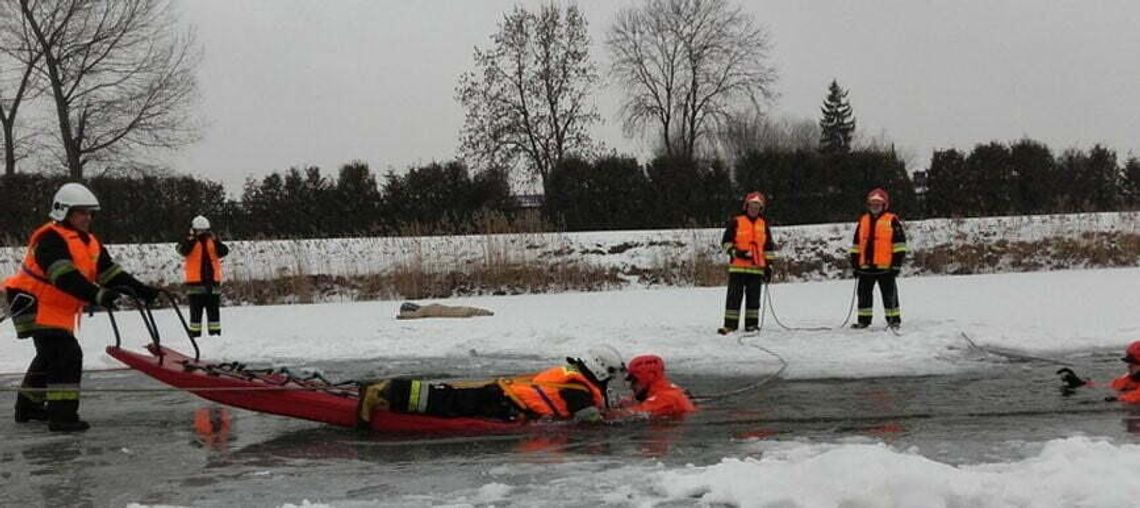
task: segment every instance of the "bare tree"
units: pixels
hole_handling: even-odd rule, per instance
[[[717,155],[730,163],[751,151],[761,151],[765,150],[780,151],[814,150],[817,148],[820,130],[815,120],[803,118],[774,117],[753,111],[745,111],[731,115],[723,122],[715,137],[716,141]]]
[[[4,175],[15,175],[17,162],[28,154],[23,149],[29,136],[18,136],[16,130],[17,117],[25,100],[33,99],[36,91],[35,84],[35,69],[42,55],[37,46],[29,43],[28,24],[24,22],[17,4],[12,0],[2,0],[0,4],[0,134],[2,134],[4,159]]]
[[[63,151],[62,157],[72,177],[81,179],[87,164],[122,160],[152,149],[173,149],[197,139],[197,129],[191,118],[190,107],[196,96],[195,70],[200,59],[192,30],[178,31],[168,2],[164,0],[18,0],[21,13],[29,28],[31,39],[42,53],[42,61],[38,68],[53,99]]]
[[[647,0],[643,5],[621,11],[608,34],[607,45],[612,55],[612,71],[627,93],[621,109],[627,135],[648,124],[660,129],[659,139],[667,155],[692,160],[712,132],[746,99],[759,111],[763,100],[772,97],[775,72],[766,62],[770,45],[767,32],[738,7],[733,7],[725,0]]]
[[[461,153],[473,168],[513,170],[520,163],[544,184],[551,170],[566,157],[573,154],[590,155],[594,149],[588,128],[600,120],[590,95],[598,80],[597,69],[588,56],[590,43],[586,21],[577,8],[571,5],[563,13],[557,5],[547,3],[536,14],[518,6],[505,16],[488,49],[474,49],[475,70],[463,74],[457,87],[457,98],[465,110],[465,121],[461,134]]]

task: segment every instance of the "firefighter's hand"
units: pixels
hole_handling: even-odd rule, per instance
[[[121,293],[109,288],[100,288],[97,294],[95,303],[109,310],[117,310],[118,308],[116,304],[117,300],[122,296]]]
[[[1087,380],[1082,379],[1071,369],[1067,367],[1064,367],[1055,372],[1061,376],[1061,380],[1065,387],[1071,389],[1080,387],[1087,384]]]
[[[147,304],[152,304],[157,299],[160,294],[160,290],[154,287],[145,284],[141,284],[134,288],[137,297]]]
[[[742,249],[734,249],[734,253],[735,257],[743,259],[752,259],[752,253],[750,250]]]
[[[891,266],[890,269],[890,273],[896,276],[900,274],[901,268],[900,266]]]
[[[763,283],[770,283],[773,275],[773,268],[771,267],[766,268],[761,276]]]

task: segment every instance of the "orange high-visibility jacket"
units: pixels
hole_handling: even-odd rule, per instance
[[[195,241],[191,251],[185,256],[184,265],[184,270],[185,282],[188,284],[197,284],[203,282],[202,277],[202,257],[206,256],[211,264],[213,271],[212,281],[215,283],[220,283],[222,279],[221,265],[220,258],[217,251],[215,239],[212,236],[202,241]]]
[[[722,240],[725,251],[732,257],[728,272],[757,273],[762,274],[773,258],[775,248],[770,229],[763,216],[759,216],[754,219],[749,218],[746,214],[739,214],[731,220]],[[751,259],[744,258],[734,255],[734,250],[742,250],[752,253]]]
[[[600,410],[606,407],[604,394],[583,374],[573,367],[561,366],[542,371],[528,380],[524,378],[503,379],[498,382],[506,395],[527,412],[543,417],[552,417],[560,419],[568,419],[574,416],[562,394],[562,390],[579,390],[589,393],[594,405]]]
[[[5,281],[5,287],[32,295],[35,299],[34,320],[24,316],[12,319],[21,333],[40,328],[55,328],[74,333],[78,317],[84,305],[84,301],[56,287],[52,282],[61,274],[74,268],[85,278],[92,283],[96,282],[101,245],[96,236],[88,234],[89,241],[84,244],[79,232],[52,222],[42,226],[32,233],[21,269]],[[55,232],[65,240],[71,258],[70,263],[55,263],[46,270],[37,263],[35,252],[41,237],[49,231]]]
[[[858,221],[852,247],[849,252],[856,257],[858,267],[863,268],[875,268],[884,270],[893,267],[896,254],[905,253],[907,249],[905,236],[902,232],[901,224],[896,215],[889,212],[884,212],[874,219],[870,213],[863,214]]]

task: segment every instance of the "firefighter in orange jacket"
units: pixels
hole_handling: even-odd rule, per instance
[[[632,359],[628,365],[627,379],[635,396],[620,408],[606,414],[607,418],[614,419],[633,417],[657,418],[664,417],[680,417],[697,410],[684,389],[672,383],[665,375],[665,367],[663,359],[655,355],[641,355]]]
[[[729,274],[723,325],[717,332],[724,336],[738,329],[740,318],[741,298],[745,298],[745,312],[744,321],[745,331],[758,331],[762,284],[771,281],[775,246],[769,226],[764,216],[766,199],[759,191],[747,194],[743,202],[743,212],[730,219],[722,238],[722,249],[730,257],[728,269]]]
[[[512,421],[522,419],[546,419],[594,422],[602,420],[602,411],[609,407],[608,382],[616,376],[624,375],[626,368],[619,354],[611,347],[594,347],[581,357],[566,357],[567,364],[542,371],[532,376],[521,376],[474,383],[436,383],[415,379],[390,379],[362,386],[357,423],[362,427],[368,427],[373,410],[380,409],[403,413],[419,413],[440,417],[479,417]]]
[[[901,323],[901,314],[896,283],[896,279],[908,249],[902,225],[898,217],[889,211],[889,196],[885,190],[877,187],[867,195],[868,212],[863,214],[857,222],[850,254],[851,265],[858,279],[857,293],[858,297],[857,323],[853,324],[852,328],[866,328],[871,324],[873,316],[873,291],[875,283],[879,285],[888,326],[897,330]]]
[[[1118,401],[1129,404],[1140,404],[1140,341],[1135,341],[1127,346],[1125,353],[1121,360],[1127,364],[1127,372],[1111,381],[1108,386],[1117,393],[1104,399],[1107,401]],[[1062,391],[1066,396],[1074,393],[1075,389],[1082,386],[1095,387],[1101,385],[1087,379],[1080,378],[1071,368],[1065,367],[1056,372],[1061,375],[1063,384]]]
[[[98,200],[89,189],[79,183],[67,183],[56,192],[49,216],[52,220],[33,232],[20,270],[4,282],[11,317],[19,338],[32,337],[37,352],[23,380],[22,387],[35,389],[18,393],[14,419],[19,423],[46,419],[50,431],[85,431],[90,425],[79,418],[78,412],[82,369],[82,351],[75,335],[81,310],[89,303],[113,309],[123,290],[149,303],[157,297],[159,291],[138,281],[114,262],[106,249],[90,230],[95,211],[101,209]]]
[[[200,337],[202,332],[201,320],[204,308],[207,315],[207,327],[209,335],[221,335],[220,310],[220,285],[222,278],[221,259],[229,253],[229,248],[210,232],[210,221],[205,217],[200,215],[193,218],[190,233],[177,245],[177,250],[184,258],[184,276],[187,287],[190,311],[189,331],[192,337]]]

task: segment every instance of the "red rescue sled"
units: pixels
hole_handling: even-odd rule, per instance
[[[356,386],[330,384],[322,379],[299,379],[289,374],[247,370],[234,364],[214,364],[200,361],[169,348],[152,343],[147,346],[150,355],[131,351],[110,345],[105,352],[128,366],[167,384],[193,393],[214,402],[259,412],[298,418],[345,427],[355,427],[359,395]],[[370,428],[374,431],[392,433],[478,434],[516,431],[527,426],[527,420],[509,421],[479,418],[447,418],[399,413],[378,409],[371,416]]]

